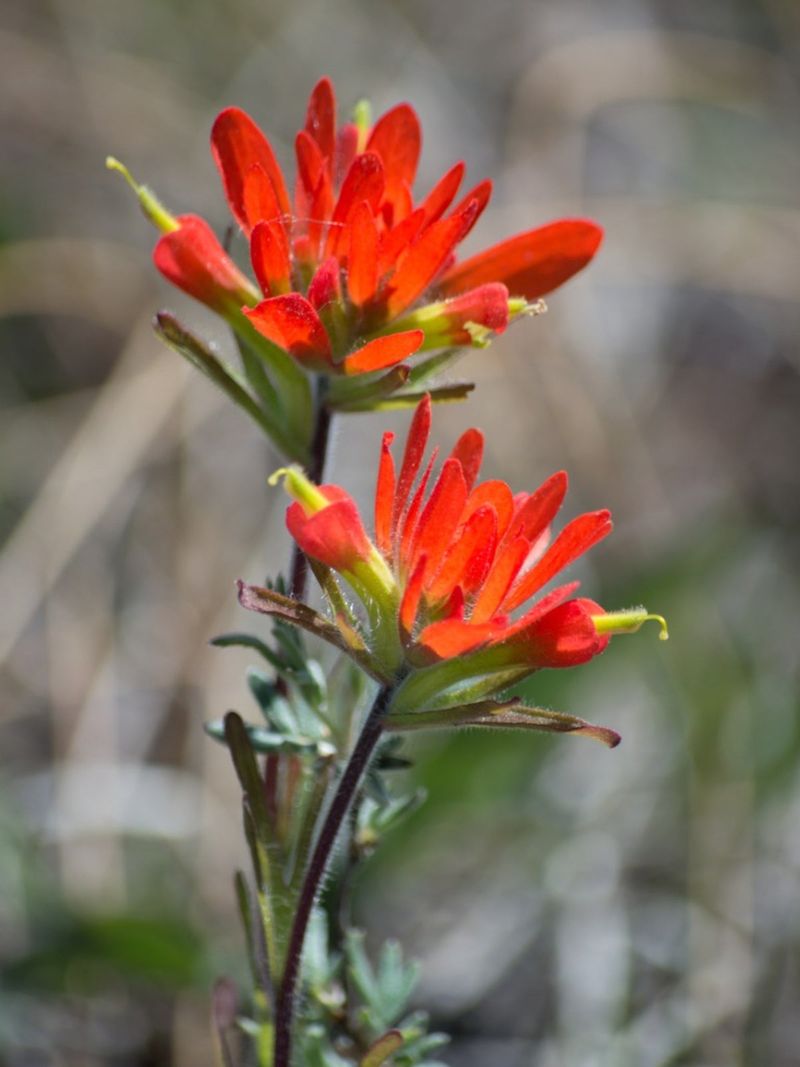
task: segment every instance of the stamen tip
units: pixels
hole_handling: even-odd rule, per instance
[[[291,467],[284,466],[277,469],[268,477],[267,482],[270,487],[275,487],[280,483],[281,479],[285,479],[291,474]]]
[[[128,184],[134,191],[138,192],[139,187],[127,167],[119,160],[110,155],[106,157],[105,165],[108,170],[120,173]]]

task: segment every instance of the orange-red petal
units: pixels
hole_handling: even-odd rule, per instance
[[[497,553],[472,609],[471,618],[476,623],[486,622],[496,614],[514,580],[519,573],[530,551],[530,542],[525,538],[520,536],[510,541],[505,542]]]
[[[562,505],[568,486],[568,476],[564,470],[552,475],[535,491],[522,502],[514,513],[512,528],[514,534],[523,534],[532,544],[546,530]]]
[[[319,311],[333,301],[341,301],[341,291],[340,270],[338,260],[334,257],[328,257],[317,269],[309,284],[307,295],[308,300],[315,310]]]
[[[509,487],[503,480],[493,479],[477,484],[471,492],[465,507],[465,521],[469,514],[485,504],[491,504],[497,516],[498,530],[498,536],[503,537],[512,519],[514,512],[514,498]]]
[[[396,527],[399,518],[405,508],[412,487],[420,468],[430,432],[431,420],[431,398],[426,394],[416,407],[409,430],[397,485],[394,507],[393,525]]]
[[[422,208],[418,208],[391,229],[383,232],[380,237],[378,249],[378,277],[382,278],[395,264],[400,256],[416,240],[426,221],[425,213]]]
[[[467,489],[461,464],[458,460],[448,458],[443,465],[438,479],[420,516],[413,540],[410,557],[410,566],[413,570],[421,556],[427,557],[429,570],[432,574],[438,569],[460,523],[467,497]]]
[[[575,666],[586,662],[604,650],[608,643],[608,638],[602,638],[597,634],[591,614],[591,601],[576,599],[559,605],[516,634],[508,644],[519,652],[521,661],[535,668],[561,668]]]
[[[163,235],[154,247],[153,260],[158,270],[172,283],[198,300],[220,312],[224,312],[230,303],[243,304],[252,286],[223,248],[208,223],[197,215],[183,215],[178,218],[179,228]]]
[[[401,193],[402,184],[412,187],[415,178],[421,147],[421,129],[417,114],[408,103],[400,103],[379,118],[372,130],[367,145],[367,151],[377,153],[382,159],[386,175],[386,187],[387,199],[393,202]]]
[[[282,223],[275,219],[256,223],[251,235],[250,250],[252,266],[264,294],[268,296],[278,295],[289,292],[291,288],[291,263],[288,239]]]
[[[469,225],[461,239],[462,241],[473,228],[483,213],[491,198],[493,187],[492,179],[484,179],[464,196],[454,210],[454,215],[463,211],[472,200],[476,201],[478,207]]]
[[[483,580],[490,565],[497,543],[497,517],[491,505],[484,505],[472,514],[461,527],[447,550],[440,568],[428,585],[426,596],[431,604],[436,604],[450,596],[455,587],[459,586],[467,596],[471,595]]]
[[[423,664],[456,657],[477,649],[502,633],[502,626],[492,622],[477,625],[456,619],[447,619],[430,624],[422,630],[417,639],[415,647],[415,659]]]
[[[289,215],[290,205],[282,172],[269,142],[255,122],[241,109],[233,107],[224,110],[218,115],[212,127],[211,140],[211,151],[222,178],[226,195],[233,215],[244,229],[248,230],[248,220],[244,209],[243,192],[245,176],[254,164],[260,165],[271,180],[282,213]]]
[[[401,602],[399,613],[399,626],[402,640],[405,645],[410,644],[421,598],[427,561],[425,557],[421,557],[417,563],[406,585]]]
[[[347,284],[349,298],[357,308],[361,308],[375,296],[378,280],[378,263],[377,259],[378,233],[372,209],[366,201],[361,201],[352,211],[349,221],[349,240]]]
[[[335,155],[335,162],[333,179],[335,186],[339,186],[352,163],[358,151],[359,133],[358,127],[351,122],[343,125],[338,131]]]
[[[599,541],[610,533],[612,528],[610,513],[606,509],[584,514],[572,520],[559,534],[538,562],[518,578],[503,602],[503,611],[511,612],[536,592],[558,573],[573,562]]]
[[[355,501],[343,494],[342,497],[311,516],[306,515],[302,505],[296,502],[291,504],[287,510],[286,521],[289,532],[299,546],[308,556],[338,571],[350,571],[357,562],[368,559],[371,551],[371,545],[360,518]]]
[[[567,600],[580,587],[580,582],[576,580],[556,588],[549,593],[536,603],[509,627],[504,636],[504,640],[510,639],[519,632],[524,630],[552,610]]]
[[[393,546],[393,517],[396,479],[394,460],[390,450],[395,434],[387,430],[383,435],[382,439],[375,498],[375,535],[378,548],[385,557],[391,558]]]
[[[408,570],[411,551],[417,529],[427,487],[438,453],[438,449],[434,449],[409,506],[401,516],[401,521],[396,523],[396,538],[398,542],[396,554],[400,569],[404,572]],[[398,502],[396,498],[395,505],[396,510]]]
[[[458,162],[443,176],[419,205],[424,212],[426,225],[434,222],[440,218],[451,204],[463,179],[466,168],[464,162]]]
[[[245,313],[255,328],[270,340],[287,350],[297,359],[312,366],[331,365],[332,361],[328,335],[315,309],[307,299],[295,292],[268,298],[252,309],[246,309]]]
[[[305,130],[318,146],[331,177],[336,144],[336,105],[333,85],[329,77],[323,77],[313,89],[309,100],[305,125]]]
[[[377,211],[385,186],[384,168],[380,156],[370,151],[356,156],[342,184],[332,215],[332,224],[329,232],[327,246],[328,254],[345,255],[348,249],[349,235],[346,224],[352,211],[363,201],[367,202],[373,212]]]
[[[428,227],[400,259],[392,283],[386,306],[387,317],[391,319],[397,317],[419,297],[437,275],[454,248],[471,226],[479,207],[478,203],[472,200],[460,211],[436,222]]]
[[[276,191],[272,180],[260,163],[254,163],[244,175],[242,193],[242,210],[247,223],[247,232],[251,232],[256,225],[263,220],[276,220],[283,228],[284,220]]]
[[[484,445],[484,435],[478,428],[469,428],[459,437],[449,457],[461,463],[463,473],[468,493],[472,490],[478,475],[483,457]]]
[[[590,262],[602,241],[602,229],[592,221],[580,219],[564,219],[514,236],[450,268],[440,280],[439,289],[444,295],[453,295],[490,281],[501,281],[506,285],[512,295],[534,300],[556,289]]]
[[[369,342],[359,349],[344,358],[340,366],[344,373],[348,375],[366,373],[383,369],[393,366],[414,353],[419,349],[424,339],[423,330],[412,330],[380,337]]]
[[[295,141],[295,151],[297,163],[296,193],[295,194],[297,215],[302,217],[307,215],[310,210],[310,206],[326,171],[324,158],[318,144],[306,130],[300,130],[296,136]]]

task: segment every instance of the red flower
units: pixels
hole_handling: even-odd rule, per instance
[[[604,651],[613,633],[634,631],[650,616],[643,609],[610,614],[590,599],[575,597],[578,582],[561,585],[542,596],[544,587],[612,530],[610,515],[606,509],[574,517],[550,542],[550,527],[566,495],[567,475],[556,472],[532,493],[514,494],[504,481],[477,482],[483,449],[483,434],[474,428],[464,432],[432,481],[435,455],[423,466],[431,422],[431,400],[427,397],[417,406],[398,473],[391,451],[393,433],[384,433],[375,494],[374,539],[369,538],[354,501],[339,486],[313,486],[297,468],[284,469],[286,489],[295,498],[287,513],[287,527],[301,549],[322,568],[323,586],[333,596],[344,632],[352,634],[357,620],[343,617],[342,599],[331,587],[328,567],[342,575],[363,601],[368,617],[368,633],[358,648],[372,656],[372,672],[385,679],[412,672],[402,685],[395,705],[401,709],[440,708],[481,699],[544,667],[576,667]]]
[[[491,182],[481,182],[454,204],[464,173],[464,163],[457,163],[419,202],[414,199],[413,188],[421,146],[421,129],[415,110],[405,103],[393,107],[370,128],[367,123],[337,125],[333,85],[326,77],[312,91],[304,127],[295,140],[297,172],[293,198],[268,140],[250,117],[237,107],[224,110],[214,123],[210,142],[232,213],[249,239],[252,267],[266,299],[245,313],[257,329],[313,369],[352,374],[392,367],[423,347],[482,343],[490,332],[502,332],[512,315],[563,283],[591,260],[601,240],[602,230],[589,220],[561,220],[522,234],[458,264],[454,252],[476,223],[491,197]],[[436,310],[410,311],[426,293],[437,299]]]
[[[163,235],[157,243],[153,255],[155,265],[166,278],[193,297],[223,315],[236,311],[255,297],[252,284],[222,247],[213,231],[206,221],[196,215],[183,215],[176,219],[177,227]]]

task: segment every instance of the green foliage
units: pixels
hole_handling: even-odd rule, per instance
[[[347,930],[341,947],[332,947],[329,924],[322,908],[315,911],[310,925],[303,958],[303,981],[306,994],[304,1015],[300,1019],[302,1063],[329,1067],[357,1064],[361,1067],[377,1067],[384,1063],[400,1067],[437,1067],[427,1056],[448,1041],[446,1035],[427,1032],[428,1020],[424,1012],[409,1012],[409,1002],[418,977],[418,964],[405,960],[399,942],[389,940],[383,945],[375,965],[368,958],[363,931]]]
[[[243,819],[252,861],[252,881],[238,871],[235,886],[255,989],[251,1009],[240,1016],[237,1024],[251,1038],[257,1062],[265,1067],[271,1063],[275,999],[284,969],[287,942],[313,843],[330,785],[336,781],[354,740],[369,683],[356,664],[344,654],[328,671],[308,654],[305,635],[280,618],[272,619],[272,641],[244,633],[229,633],[213,640],[218,647],[245,647],[255,651],[271,670],[253,666],[247,670],[247,685],[263,720],[259,724],[245,723],[235,711],[206,726],[207,733],[228,746],[243,790]],[[427,1017],[407,1007],[417,978],[417,965],[404,960],[398,943],[386,942],[373,967],[360,933],[330,924],[321,906],[313,911],[302,958],[303,1010],[296,1026],[299,1062],[310,1067],[424,1067],[437,1067],[427,1056],[447,1040],[444,1035],[427,1033]],[[381,838],[424,801],[424,791],[399,792],[392,779],[412,765],[403,752],[403,738],[387,735],[381,740],[368,767],[349,822],[349,847],[340,850],[332,875],[332,898],[348,893],[354,867],[373,852]]]

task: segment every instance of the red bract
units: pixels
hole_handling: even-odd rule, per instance
[[[176,219],[177,227],[160,238],[153,253],[155,265],[172,283],[221,314],[237,309],[254,297],[253,287],[222,247],[208,223],[196,215],[183,215]]]
[[[545,586],[612,530],[609,511],[588,512],[569,521],[551,541],[550,529],[567,493],[567,474],[556,472],[532,493],[514,493],[503,480],[478,481],[485,439],[479,429],[466,430],[434,476],[436,452],[425,462],[431,423],[431,397],[425,396],[415,410],[399,470],[392,455],[393,433],[384,433],[379,460],[374,509],[374,534],[371,539],[354,500],[338,485],[314,486],[298,467],[277,471],[292,499],[286,523],[297,544],[310,558],[335,616],[332,621],[273,591],[242,584],[240,598],[246,607],[279,617],[307,629],[345,651],[380,682],[396,687],[388,722],[393,729],[458,723],[578,731],[615,743],[616,735],[554,712],[528,708],[516,701],[487,701],[539,669],[574,667],[603,652],[613,634],[637,631],[647,619],[657,619],[666,637],[666,623],[643,608],[609,613],[592,600],[575,596],[579,582],[573,581],[544,592]],[[350,609],[333,573],[337,573],[361,599],[364,614],[359,617]]]
[[[517,298],[515,312],[559,286],[589,262],[598,248],[603,233],[595,223],[584,219],[561,220],[519,235],[459,264],[455,251],[483,213],[491,193],[491,182],[481,182],[454,204],[464,173],[464,163],[455,164],[421,201],[415,201],[413,189],[422,142],[419,119],[410,104],[398,104],[373,125],[347,123],[337,129],[334,88],[326,77],[312,91],[304,127],[295,139],[297,173],[293,197],[270,144],[253,120],[237,107],[224,110],[214,122],[211,144],[231,211],[249,240],[253,268],[266,300],[246,312],[255,328],[314,369],[351,374],[398,364],[424,344],[424,348],[484,342],[487,334],[504,330],[509,318],[509,299]],[[406,341],[382,348],[373,360],[347,362],[347,357],[375,335],[395,332],[401,327]],[[438,300],[438,316],[419,308],[419,323],[407,320],[422,297]],[[303,323],[302,331],[286,330],[286,316]]]
[[[529,607],[518,619],[510,614],[537,595],[545,584],[611,531],[610,513],[604,510],[582,515],[568,523],[548,548],[549,530],[566,494],[567,476],[563,471],[552,476],[536,492],[515,495],[503,481],[476,482],[483,449],[483,434],[473,429],[463,434],[431,485],[432,464],[422,469],[430,425],[430,400],[426,396],[415,413],[398,477],[391,451],[392,433],[384,434],[376,492],[374,552],[380,556],[393,577],[396,592],[398,636],[406,658],[418,667],[491,647],[501,652],[502,665],[517,664],[528,668],[573,666],[594,657],[606,647],[609,637],[598,633],[593,620],[604,611],[591,601],[572,598],[578,583],[563,585]],[[331,505],[319,508],[296,503],[289,509],[290,532],[309,556],[339,571],[353,571],[370,556],[362,536],[352,538],[350,566],[342,547],[354,525],[355,504],[337,489]]]

